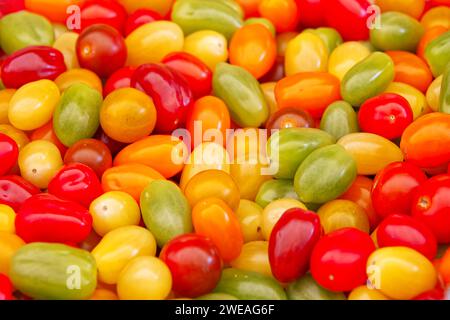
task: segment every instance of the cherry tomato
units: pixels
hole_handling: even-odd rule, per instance
[[[53,129],[53,122],[51,121],[45,125],[33,131],[30,137],[32,141],[39,140],[46,140],[54,144],[59,150],[62,156],[67,151],[67,147],[62,144],[57,137]]]
[[[321,0],[296,0],[300,16],[300,22],[302,26],[309,27],[315,27],[313,28],[319,27],[325,25],[325,1]]]
[[[103,193],[100,182],[94,171],[89,167],[80,163],[73,163],[64,166],[49,183],[48,188],[48,192],[62,199],[74,201],[88,208],[92,201]]]
[[[358,121],[362,131],[376,134],[391,140],[400,137],[405,129],[413,122],[413,112],[407,100],[401,96],[396,94],[386,93],[367,100],[361,105],[358,114]]]
[[[113,1],[93,0],[87,0],[81,9],[81,30],[76,30],[81,31],[90,26],[96,24],[105,24],[109,25],[117,30],[121,33],[125,30],[124,29],[125,23],[127,19],[127,13],[122,5],[117,2]]]
[[[417,219],[404,215],[394,214],[389,216],[381,222],[377,229],[377,240],[379,248],[386,247],[393,247],[400,246],[409,247],[421,253],[429,259],[431,260],[436,256],[437,250],[437,243],[436,238],[432,232],[424,223]]]
[[[80,34],[73,32],[65,32],[58,37],[53,44],[53,48],[57,49],[63,54],[66,67],[70,70],[71,69],[79,68],[78,59],[76,53],[76,42]]]
[[[16,163],[18,158],[18,154],[19,150],[16,142],[8,136],[0,132],[0,161],[2,164],[0,167],[0,176],[4,175],[12,169]]]
[[[111,153],[107,146],[102,142],[98,140],[94,139],[82,139],[77,142],[68,149],[64,157],[64,164],[77,163],[81,163],[86,165],[92,169],[96,172],[97,176],[101,177],[104,171],[112,166],[112,158]]]
[[[0,274],[0,301],[5,300],[12,300],[13,298],[12,294],[13,290],[13,287],[11,282],[7,276],[3,274]]]
[[[4,176],[0,178],[0,203],[5,204],[13,208],[17,212],[22,204],[26,200],[33,195],[39,193],[40,191],[38,188],[23,178],[19,176],[13,175],[8,176]]]
[[[81,67],[94,71],[99,77],[108,77],[116,70],[124,66],[127,58],[127,51],[124,40],[117,30],[105,24],[97,24],[84,29],[77,41],[76,48],[78,60]]]
[[[442,258],[439,267],[438,267],[440,275],[441,275],[443,280],[445,284],[449,284],[450,282],[450,249],[447,249]]]
[[[1,67],[1,78],[5,86],[9,88],[18,88],[27,83],[43,79],[55,80],[61,73],[66,72],[66,68],[63,55],[59,50],[45,46],[30,46],[17,51],[6,58]]]
[[[166,16],[169,12],[175,0],[116,0],[124,6],[129,14],[133,13],[135,11],[140,8],[150,9],[156,11],[162,16]]]
[[[30,11],[37,13],[44,16],[50,20],[56,22],[65,23],[68,15],[66,9],[74,5],[80,7],[86,0],[25,0],[25,8]]]
[[[228,60],[228,47],[227,40],[222,34],[212,30],[201,30],[191,34],[186,37],[183,50],[188,53],[192,54],[204,62],[210,69],[210,70],[214,71],[217,64]]]
[[[369,234],[370,228],[369,221],[364,209],[357,204],[349,200],[344,200],[340,199],[338,200],[333,200],[321,206],[317,212],[318,215],[325,234],[328,234],[337,230],[350,227],[358,229]]]
[[[331,233],[321,238],[313,250],[311,258],[311,272],[313,277],[320,285],[329,290],[334,291],[349,291],[365,283],[366,279],[366,266],[367,260],[372,252],[375,251],[375,246],[372,240],[368,234],[353,228],[345,228]]]
[[[314,120],[308,112],[306,111],[294,108],[282,108],[273,113],[270,117],[265,126],[269,133],[276,129],[291,128],[295,127],[302,128],[314,128],[315,126]]]
[[[298,23],[298,16],[299,14],[296,2],[293,0],[262,0],[259,5],[258,9],[261,17],[265,18],[271,21],[275,27],[278,32],[283,32],[290,31],[294,30]]]
[[[430,42],[437,38],[441,35],[448,31],[448,28],[447,28],[443,26],[436,26],[426,30],[421,39],[418,45],[417,50],[417,56],[418,56],[424,60],[426,59],[425,54],[426,47],[427,47]]]
[[[17,250],[22,247],[25,243],[20,237],[15,234],[3,232],[0,232],[0,272],[8,276],[10,272],[12,259]]]
[[[212,87],[212,72],[200,59],[186,52],[175,52],[166,56],[162,61],[162,63],[179,72],[188,82],[194,96],[194,98],[199,98],[211,93]]]
[[[450,204],[448,200],[450,195],[450,174],[444,174],[436,176],[421,184],[418,188],[412,200],[412,216],[424,222],[432,231],[436,237],[439,243],[445,244],[450,243],[450,224],[447,222],[450,221]]]
[[[259,206],[256,202],[244,199],[241,199],[238,208],[235,213],[240,223],[245,243],[256,241],[264,239],[261,231],[261,227],[263,208]]]
[[[245,15],[245,17],[253,17],[258,15],[259,14],[258,9],[259,3],[260,5],[261,0],[236,0],[237,3],[241,6],[244,11]]]
[[[16,214],[13,209],[9,206],[4,204],[0,204],[0,232],[4,232],[8,233],[15,234],[15,218]]]
[[[161,251],[160,258],[166,263],[170,270],[173,278],[173,291],[178,295],[185,297],[194,297],[211,292],[215,287],[220,279],[222,267],[222,262],[217,248],[209,238],[195,234],[186,234],[177,237],[168,242]]]
[[[57,85],[61,92],[65,91],[67,89],[72,85],[76,83],[83,83],[95,89],[101,93],[102,91],[102,82],[100,78],[93,72],[87,69],[78,68],[72,69],[67,71],[63,73],[55,79],[55,84]]]
[[[269,242],[269,259],[273,275],[279,282],[290,282],[304,275],[308,269],[311,253],[321,235],[321,228],[319,218],[314,212],[294,208],[286,211],[277,222],[272,231]]]
[[[103,91],[103,96],[105,97],[115,90],[123,88],[126,88],[131,87],[131,78],[136,68],[132,67],[124,67],[115,71],[108,79],[105,84]]]
[[[127,36],[136,29],[142,25],[153,22],[158,20],[162,20],[162,16],[157,12],[149,9],[142,8],[135,11],[131,14],[128,17],[126,21],[125,28],[125,36]]]
[[[416,165],[406,162],[394,162],[385,167],[382,171],[379,172],[375,178],[372,193],[372,200],[373,206],[378,215],[383,218],[396,213],[409,215],[411,212],[413,197],[418,187],[424,183],[427,179],[426,175]]]
[[[382,12],[395,11],[404,13],[409,15],[416,19],[420,18],[424,10],[425,6],[425,0],[404,0],[400,1],[384,0],[376,0],[374,3],[380,7]]]

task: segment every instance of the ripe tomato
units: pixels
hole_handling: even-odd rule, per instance
[[[11,282],[7,276],[3,274],[0,274],[0,301],[3,300],[12,300],[13,298],[12,294],[13,290],[13,287]]]
[[[166,244],[161,252],[160,257],[167,265],[172,273],[173,281],[173,291],[177,294],[184,297],[194,297],[211,292],[215,287],[220,279],[222,267],[222,262],[217,248],[209,238],[195,234],[185,234],[175,238]]]
[[[316,28],[325,25],[325,2],[327,1],[321,0],[296,0],[300,16],[300,25],[307,27]]]
[[[272,114],[266,124],[266,127],[270,135],[272,130],[279,129],[296,127],[303,128],[314,128],[315,124],[314,120],[308,112],[303,110],[292,108],[284,108],[278,110]]]
[[[384,218],[391,214],[397,213],[409,215],[411,212],[413,196],[417,188],[427,180],[426,176],[416,165],[406,162],[395,162],[390,164],[377,174],[374,181],[374,185],[372,191],[372,201],[374,209],[379,216]]]
[[[19,152],[17,144],[13,139],[6,135],[0,132],[0,160],[1,164],[0,169],[0,176],[4,175],[12,169],[16,163],[18,158],[18,152]]]
[[[400,137],[409,124],[413,123],[413,112],[407,100],[400,95],[389,93],[385,93],[364,102],[359,111],[358,116],[359,125],[363,131],[377,134],[391,140]]]
[[[162,16],[157,12],[149,9],[142,8],[137,10],[130,15],[129,15],[125,25],[125,36],[127,36],[136,29],[142,25],[148,23],[153,22],[158,20],[162,20]]]
[[[125,9],[122,5],[115,1],[92,0],[88,0],[81,8],[81,30],[76,31],[81,31],[90,26],[96,24],[105,24],[109,25],[113,27],[121,33],[123,33],[124,27],[127,17],[127,13]]]
[[[132,67],[128,66],[129,67],[124,67],[117,70],[111,75],[110,76],[106,82],[103,91],[103,96],[105,97],[111,93],[113,91],[118,89],[131,87],[131,78],[136,68]]]
[[[436,176],[421,184],[421,185],[417,190],[412,202],[412,215],[425,223],[433,232],[439,243],[445,244],[450,242],[450,173]]]
[[[298,16],[299,14],[296,2],[293,0],[262,0],[259,5],[259,12],[262,17],[267,19],[271,21],[275,27],[277,32],[293,31],[296,27],[298,23]]]
[[[350,291],[360,285],[364,284],[366,280],[366,266],[367,260],[371,253],[375,250],[375,246],[369,235],[357,229],[351,228],[345,228],[333,232],[323,237],[314,248],[311,257],[311,272],[313,277],[321,286],[332,291]]]

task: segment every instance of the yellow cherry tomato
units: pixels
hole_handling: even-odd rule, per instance
[[[93,249],[92,253],[96,261],[98,270],[99,280],[107,284],[116,284],[118,280],[120,273],[130,260],[138,256],[154,256],[156,252],[156,242],[154,237],[149,230],[138,226],[125,226],[113,230],[105,235],[97,246]]]
[[[0,204],[0,232],[12,233],[13,235],[15,232],[15,218],[16,214],[13,209],[9,206],[4,204]]]
[[[156,109],[152,99],[144,93],[134,88],[123,88],[114,91],[109,94],[103,102],[100,113],[100,123],[105,133],[111,138],[124,143],[132,143],[151,134],[156,124]]]
[[[208,171],[203,171],[193,176],[187,184],[185,190],[185,195],[192,208],[201,200],[212,197],[218,198],[224,201],[232,210],[236,210],[239,206],[240,196],[239,188],[229,173],[219,170],[206,170]]]
[[[346,200],[333,200],[322,206],[317,212],[319,216],[321,224],[324,230],[325,234],[344,228],[349,227],[355,228],[367,233],[369,232],[370,228],[369,221],[364,209],[352,201]]]
[[[55,83],[58,87],[61,93],[72,85],[76,83],[81,83],[85,84],[102,93],[102,82],[100,78],[93,72],[87,69],[75,68],[65,72],[60,75],[55,79]]]
[[[341,138],[337,143],[344,147],[351,155],[357,164],[357,170],[359,175],[374,175],[384,168],[389,164],[393,162],[403,161],[404,157],[402,152],[399,147],[392,142],[381,136],[369,133],[352,133]]]
[[[167,54],[183,50],[184,37],[182,29],[175,23],[168,21],[156,21],[154,22],[145,24],[139,27],[130,34],[129,34],[125,40],[128,52],[127,66],[137,66],[148,63],[155,63],[160,62]]]
[[[41,189],[47,188],[49,182],[53,178],[63,165],[63,161],[59,149],[51,142],[44,140],[35,140],[26,145],[19,153],[18,163],[22,177]]]
[[[287,46],[285,56],[285,72],[287,76],[302,72],[327,71],[328,55],[328,50],[324,42],[316,35],[311,32],[303,32],[290,41]]]
[[[155,257],[146,257],[137,257],[130,261],[122,271],[119,277],[117,287],[118,296],[122,300],[161,300],[166,298],[170,293],[172,286],[172,277],[169,269],[163,261]]]
[[[268,276],[272,276],[271,268],[270,266],[268,254],[268,241],[253,241],[247,243],[243,245],[242,250],[239,256],[234,260],[230,263],[233,268],[250,271],[256,272]]]
[[[149,9],[155,11],[159,13],[164,17],[168,14],[173,4],[174,0],[117,0],[127,10],[128,14],[131,14],[138,9],[144,8]]]
[[[16,91],[10,101],[8,112],[8,117],[11,124],[15,127],[21,130],[34,130],[44,125],[51,120],[54,110],[60,99],[60,93],[56,84],[49,80],[44,79],[29,83],[23,86]]]
[[[0,127],[0,133],[2,133],[8,136],[14,140],[17,144],[20,151],[25,145],[27,145],[30,141],[27,135],[22,131],[8,124],[1,124]]]
[[[102,236],[113,230],[123,226],[134,225],[138,225],[141,217],[139,206],[132,196],[127,193],[120,191],[111,191],[105,193],[94,200],[91,204],[89,210],[93,218],[93,227],[96,233]]]
[[[230,158],[225,148],[218,144],[213,142],[204,142],[197,146],[190,155],[182,172],[180,182],[180,188],[184,191],[189,180],[198,173],[207,170],[221,170],[227,173],[230,173]]]
[[[68,27],[67,29],[66,25],[59,23],[53,23],[52,26],[53,24],[54,35],[54,39],[58,39],[61,35],[68,32]]]
[[[70,69],[79,68],[79,64],[76,52],[76,43],[80,34],[73,32],[66,32],[55,38],[56,39],[52,47],[58,50],[63,54],[66,67],[70,70]]]
[[[424,256],[415,250],[407,247],[384,247],[373,252],[370,256],[367,262],[367,272],[368,278],[372,286],[377,289],[383,294],[393,299],[409,300],[421,294],[434,288],[437,281],[437,276],[436,271],[432,263]]]
[[[94,292],[90,299],[91,300],[117,300],[119,299],[115,292],[112,291],[107,289],[97,288]]]
[[[203,62],[213,71],[218,63],[227,61],[228,57],[228,47],[226,38],[221,34],[215,31],[209,30],[201,30],[193,33],[186,37],[184,43],[184,51],[193,55],[200,59]]]
[[[16,91],[15,89],[5,89],[0,91],[0,124],[9,124],[8,114],[9,104],[11,99]]]
[[[434,111],[436,112],[439,110],[440,96],[441,89],[443,77],[443,75],[440,76],[434,80],[428,88],[426,94],[426,98],[428,106]]]
[[[389,298],[384,295],[379,291],[375,289],[368,288],[368,287],[364,285],[365,286],[359,286],[352,290],[348,297],[348,300],[389,300]]]
[[[261,229],[263,208],[256,203],[252,201],[244,199],[240,199],[239,206],[235,213],[239,221],[244,239],[246,243],[251,241],[264,240]]]
[[[429,29],[438,26],[442,26],[448,29],[450,29],[450,8],[447,6],[439,6],[431,9],[425,13],[421,19],[421,24],[427,29]]]
[[[413,112],[414,119],[416,119],[422,115],[423,115],[426,110],[427,104],[425,95],[419,90],[407,84],[398,82],[392,82],[385,91],[387,93],[394,93],[400,95],[406,99],[409,103]]]
[[[333,75],[342,80],[348,71],[354,66],[358,63],[363,60],[371,54],[371,50],[361,42],[351,41],[350,42],[346,42],[338,46],[330,55],[328,63],[328,72]]]
[[[306,206],[298,200],[287,198],[282,198],[284,199],[279,199],[272,202],[264,208],[262,216],[261,230],[265,240],[269,240],[273,228],[285,211],[292,208],[299,208],[307,210]]]
[[[8,275],[10,268],[11,260],[16,251],[26,243],[22,239],[14,234],[2,232],[0,232],[0,273]]]
[[[374,0],[375,4],[379,6],[382,12],[394,11],[401,12],[405,14],[409,15],[416,19],[420,18],[425,7],[425,0]]]
[[[270,114],[271,114],[275,113],[278,109],[278,107],[275,96],[275,90],[276,82],[269,82],[261,84],[261,88],[264,94],[264,96],[270,108]]]

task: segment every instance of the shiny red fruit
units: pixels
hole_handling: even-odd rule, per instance
[[[12,300],[13,298],[12,294],[13,290],[13,287],[11,282],[9,278],[4,274],[1,274],[0,272],[0,301],[8,300]]]
[[[95,0],[89,0],[81,7],[81,30],[75,30],[77,31],[81,31],[90,26],[96,24],[105,24],[113,27],[121,33],[123,33],[126,21],[127,21],[127,13],[125,9],[122,5],[115,1]]]
[[[325,25],[325,0],[296,0],[299,9],[300,19],[300,24],[305,27],[315,28],[320,27]]]
[[[40,191],[38,188],[23,178],[19,176],[15,175],[6,176],[0,177],[0,204],[5,204],[13,208],[16,213],[23,203],[34,194],[38,194]]]
[[[126,36],[139,27],[144,24],[149,23],[160,20],[162,20],[162,16],[158,13],[154,11],[147,9],[142,8],[137,10],[129,16],[126,22],[125,29],[125,34]]]
[[[0,133],[0,176],[2,176],[9,172],[14,166],[17,162],[19,149],[16,142],[8,136],[2,133]]]
[[[268,134],[272,134],[272,130],[295,127],[302,128],[314,128],[315,124],[314,120],[310,114],[306,111],[294,108],[283,108],[278,110],[270,116],[266,124],[266,129],[269,130]]]
[[[103,96],[105,97],[109,94],[115,90],[122,88],[126,88],[131,87],[131,78],[135,70],[135,67],[128,66],[119,69],[114,72],[108,79],[105,84],[103,90]]]

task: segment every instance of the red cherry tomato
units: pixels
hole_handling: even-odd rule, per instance
[[[305,274],[309,267],[311,253],[321,235],[321,226],[319,218],[317,214],[313,212],[295,208],[286,211],[281,217],[275,225],[272,231],[269,242],[269,260],[274,277],[281,282],[291,282]]]
[[[367,100],[360,108],[358,115],[358,121],[362,131],[376,134],[384,137],[389,140],[399,138],[403,132],[413,121],[413,113],[408,101],[403,97],[399,95],[390,93],[386,93]]]
[[[71,243],[78,243],[87,238],[92,228],[92,217],[87,209],[80,205],[74,202],[60,199],[53,195],[43,193],[34,195],[26,200],[17,213],[15,222],[16,232],[25,242],[48,242]]]
[[[98,140],[94,139],[82,139],[70,147],[66,153],[64,159],[64,164],[77,163],[81,163],[89,167],[94,170],[98,177],[102,176],[104,171],[108,170],[112,165],[112,156],[110,151],[106,145],[102,142]]]
[[[312,27],[314,28],[326,25],[325,24],[325,2],[327,1],[321,0],[296,0],[300,15],[300,22],[302,26],[307,27]]]
[[[14,166],[17,162],[19,149],[16,142],[8,136],[2,133],[0,133],[0,176],[4,175],[10,171]]]
[[[379,172],[375,178],[372,190],[372,203],[375,210],[378,215],[383,218],[391,214],[403,214],[410,215],[413,202],[413,196],[418,187],[428,179],[419,167],[407,162],[396,162],[386,166],[383,170]]]
[[[430,290],[423,293],[413,299],[414,300],[444,300],[444,290],[441,288],[437,288]]]
[[[79,63],[81,67],[91,70],[101,77],[108,77],[116,70],[124,66],[127,56],[127,49],[123,38],[116,29],[104,24],[96,24],[84,29],[78,38],[76,45],[76,50]]]
[[[15,0],[13,1],[4,0],[0,1],[0,16],[19,11],[25,9],[24,0]]]
[[[372,5],[369,0],[333,0],[331,1],[326,1],[325,10],[325,18],[328,26],[336,29],[346,41],[350,41],[367,40],[369,37],[368,21],[371,14],[375,14],[367,8]]]
[[[105,97],[113,91],[118,89],[131,87],[131,78],[135,70],[135,67],[128,66],[119,69],[114,72],[108,79],[105,84],[103,90],[103,96]]]
[[[432,231],[436,237],[439,243],[445,244],[450,243],[450,174],[444,174],[436,176],[421,184],[414,196],[412,203],[412,215],[426,224]]]
[[[176,52],[170,54],[163,59],[162,63],[179,72],[188,82],[195,99],[208,95],[211,91],[212,87],[212,72],[200,59],[188,53],[180,52]]]
[[[123,33],[125,25],[127,18],[127,13],[124,7],[119,3],[115,1],[95,0],[89,0],[82,6],[81,11],[81,30],[75,30],[77,31],[81,31],[90,26],[96,24],[106,24],[113,27],[121,33]]]
[[[217,248],[209,238],[195,234],[187,234],[176,237],[165,245],[161,252],[160,257],[170,269],[172,275],[173,285],[172,289],[177,294],[184,297],[194,297],[211,292],[215,287],[220,279],[222,267],[222,262]]]
[[[16,213],[23,203],[34,194],[38,194],[40,191],[38,188],[23,178],[19,176],[15,175],[0,177],[0,204],[5,204],[13,208]]]
[[[333,232],[321,238],[313,250],[311,258],[311,272],[313,277],[320,285],[329,290],[334,291],[350,291],[358,286],[363,285],[366,281],[366,265],[368,257],[375,249],[374,243],[369,235],[355,228],[345,228]]]
[[[266,129],[269,130],[269,135],[271,130],[295,127],[302,128],[314,128],[315,124],[314,120],[308,112],[303,110],[292,108],[284,108],[278,110],[272,114],[266,124]]]
[[[135,11],[135,12],[128,16],[125,27],[125,36],[127,36],[133,31],[143,24],[150,23],[155,21],[162,20],[162,16],[158,13],[154,11],[147,9],[143,8]]]
[[[61,73],[66,72],[66,67],[62,53],[58,50],[47,46],[31,46],[15,52],[6,58],[1,68],[1,75],[3,83],[7,88],[18,88],[27,83],[43,79],[55,80]]]
[[[422,222],[409,216],[403,215],[395,214],[389,216],[380,223],[376,232],[378,247],[382,247],[403,246],[412,248],[421,253],[429,259],[431,260],[436,256],[437,250],[437,241],[432,231]]]
[[[13,287],[11,282],[7,276],[3,274],[0,274],[0,301],[7,300],[12,300],[13,298],[12,294],[13,290]]]
[[[146,93],[151,96],[155,105],[157,112],[157,120],[155,130],[161,133],[170,133],[177,128],[181,126],[185,123],[187,113],[194,101],[192,92],[186,80],[176,71],[164,65],[156,64],[145,64],[137,68],[132,77],[131,82],[132,87],[136,88]]]
[[[49,183],[48,188],[49,193],[54,195],[62,199],[73,201],[78,203],[88,208],[91,202],[103,193],[101,184],[94,170],[84,164],[78,163],[73,163],[64,166]]]

